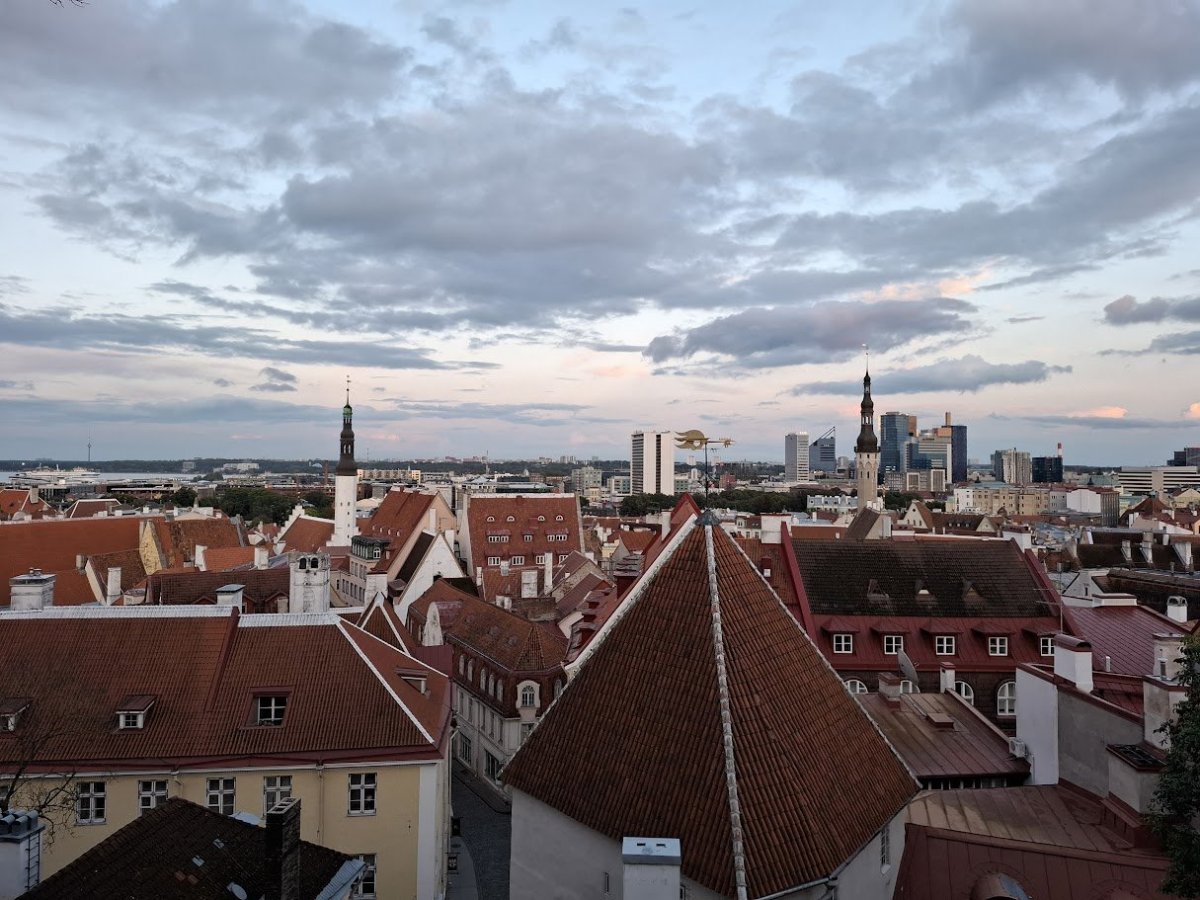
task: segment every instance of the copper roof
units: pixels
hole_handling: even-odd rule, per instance
[[[1187,635],[1187,630],[1163,615],[1143,606],[1102,606],[1098,607],[1067,607],[1064,611],[1075,635],[1092,644],[1094,668],[1119,674],[1150,676],[1155,675],[1154,639],[1155,634],[1171,634],[1181,638]],[[1110,662],[1109,668],[1105,666],[1106,656]]]
[[[692,522],[675,529],[673,539],[579,658],[579,671],[504,771],[505,782],[614,840],[630,834],[670,834],[683,842],[682,874],[728,897],[735,892],[735,870],[743,868],[750,896],[763,896],[830,875],[901,809],[917,788],[909,774],[748,559],[719,527]],[[734,820],[740,821],[743,841],[735,853]]]
[[[431,672],[426,697],[397,675],[396,670],[422,664],[353,625],[329,616],[181,615],[166,611],[131,610],[118,614],[74,616],[10,613],[0,619],[0,643],[24,663],[9,681],[33,702],[17,728],[36,730],[48,721],[72,722],[74,726],[48,735],[34,766],[130,767],[155,759],[155,766],[201,764],[205,761],[289,757],[307,759],[424,757],[436,753],[450,721],[448,681]],[[114,716],[122,700],[138,693],[157,697],[142,729],[117,731]],[[276,727],[254,725],[254,699],[263,692],[287,695],[284,723]],[[5,755],[5,736],[0,733],[0,761]]]

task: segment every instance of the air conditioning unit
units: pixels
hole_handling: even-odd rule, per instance
[[[1027,758],[1027,750],[1026,743],[1022,740],[1018,738],[1008,738],[1008,745],[1011,755],[1018,758]]]

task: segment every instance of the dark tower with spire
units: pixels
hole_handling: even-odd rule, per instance
[[[352,410],[349,397],[349,378],[347,378],[346,401],[343,411],[343,424],[340,436],[340,452],[338,464],[335,471],[334,532],[329,545],[341,547],[349,546],[353,537],[357,534],[356,507],[358,488],[358,472],[354,452],[354,434],[352,426]]]
[[[335,475],[357,475],[357,464],[354,457],[354,434],[352,426],[352,416],[353,412],[349,397],[349,388],[347,385],[346,396],[346,402],[343,408],[343,425],[340,436],[340,456]]]
[[[860,410],[860,431],[855,445],[856,469],[857,509],[864,509],[878,498],[878,476],[880,455],[879,444],[874,428],[874,407],[871,395],[871,381],[868,368],[863,379],[864,390]]]

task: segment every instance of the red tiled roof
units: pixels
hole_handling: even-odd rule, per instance
[[[1100,607],[1066,607],[1064,611],[1074,634],[1092,645],[1094,667],[1104,669],[1106,656],[1111,660],[1111,669],[1107,670],[1117,674],[1151,676],[1155,675],[1154,646],[1153,638],[1155,634],[1166,633],[1184,637],[1188,633],[1167,617],[1142,606],[1104,606]]]
[[[512,598],[521,597],[522,572],[534,572],[537,596],[543,595],[545,591],[544,585],[543,566],[528,566],[511,567],[508,572],[503,574],[500,568],[485,567],[479,589],[480,597],[492,604],[498,596],[507,596]]]
[[[104,554],[93,554],[89,556],[89,561],[92,565],[101,584],[101,590],[105,591],[107,587],[107,576],[108,570],[115,567],[121,569],[120,584],[122,591],[129,590],[141,584],[147,576],[140,550],[131,549]]]
[[[252,546],[244,547],[221,547],[205,548],[204,559],[206,571],[226,571],[253,563],[255,554]]]
[[[483,494],[469,496],[465,504],[472,568],[485,566],[488,557],[509,558],[514,555],[523,555],[529,563],[538,555],[550,552],[554,557],[582,550],[582,531],[578,501],[574,495]],[[488,543],[488,533],[508,532],[508,542]],[[550,534],[566,534],[566,541],[549,541]]]
[[[40,498],[35,502],[30,502],[29,496],[30,490],[26,488],[15,489],[9,488],[0,489],[0,520],[10,518],[19,512],[27,513],[32,517],[39,518],[50,510],[50,505]]]
[[[236,524],[229,518],[216,516],[176,520],[156,519],[156,529],[166,566],[195,564],[195,546],[200,545],[211,548],[239,547],[244,543]]]
[[[693,524],[674,529],[675,539],[631,591],[578,661],[579,671],[503,772],[506,783],[614,840],[630,834],[671,834],[683,842],[682,874],[727,897],[735,893],[735,862],[725,732],[729,728],[743,839],[743,859],[749,896],[765,896],[832,874],[905,805],[917,788],[909,774],[750,562],[718,526]]]
[[[366,523],[362,533],[370,536],[390,539],[394,547],[403,546],[415,530],[419,530],[428,523],[428,510],[436,498],[435,494],[405,489],[403,490],[391,490],[387,493],[372,517]]]
[[[477,598],[464,595],[458,615],[448,627],[443,621],[443,630],[448,640],[492,660],[499,666],[511,672],[542,672],[563,664],[566,660],[567,640],[556,628],[533,623],[514,613]]]
[[[455,584],[460,579],[434,579],[433,584],[409,606],[409,616],[416,615],[422,623],[428,621],[428,610],[433,603],[438,605],[443,629],[452,622],[463,601],[474,596]]]
[[[288,597],[290,590],[290,571],[286,566],[261,570],[249,569],[234,573],[222,571],[158,572],[148,577],[145,603],[152,605],[182,605],[216,603],[216,590],[230,584],[243,585],[243,601],[248,612],[276,612],[275,602],[281,597]]]
[[[623,530],[614,535],[617,539],[619,544],[623,545],[626,551],[631,553],[638,552],[644,553],[661,535],[657,530],[639,529],[635,530]]]
[[[88,518],[93,517],[101,513],[106,513],[120,506],[120,501],[113,499],[82,499],[74,502],[64,515],[66,519]]]
[[[928,791],[909,806],[905,851],[894,896],[899,900],[951,900],[970,897],[1014,896],[1011,885],[1001,894],[988,879],[1001,872],[1019,886],[1027,896],[1064,900],[1093,900],[1097,897],[1137,897],[1149,900],[1168,900],[1159,890],[1168,862],[1160,853],[1137,849],[1105,827],[1101,803],[1060,786],[1027,786],[1011,788]]]
[[[234,895],[228,887],[237,884],[248,897],[269,896],[277,887],[268,868],[266,829],[212,811],[178,797],[171,797],[137,818],[23,895],[24,900],[153,900],[227,900]],[[300,841],[298,900],[318,900],[346,865],[353,865],[351,856],[307,841]],[[194,858],[203,860],[202,879],[181,878],[178,873],[195,870]]]
[[[162,520],[137,517],[119,517],[75,520],[45,520],[10,523],[0,526],[0,606],[8,606],[10,592],[9,579],[27,573],[33,566],[56,576],[55,604],[69,605],[96,601],[91,588],[77,569],[77,557],[136,549],[139,545],[139,529],[142,522]]]
[[[370,604],[357,623],[359,627],[376,637],[406,652],[410,652],[415,643],[396,613],[391,601],[380,598]]]
[[[1028,762],[1010,755],[1007,736],[994,727],[976,710],[956,693],[925,693],[903,694],[898,704],[890,704],[881,693],[868,693],[857,698],[891,744],[919,779],[982,777],[995,776],[1024,780],[1029,772]],[[930,716],[944,717],[942,724]]]
[[[288,529],[279,536],[279,540],[283,541],[286,551],[315,552],[324,548],[333,535],[334,523],[330,520],[300,516],[292,522]]]
[[[79,725],[48,738],[35,766],[122,767],[171,760],[177,765],[295,755],[307,758],[429,756],[445,734],[450,714],[447,679],[429,672],[430,697],[423,696],[396,674],[396,669],[424,668],[416,661],[359,629],[330,616],[280,617],[151,614],[131,610],[124,613],[73,617],[13,613],[0,620],[0,643],[24,660],[20,673],[6,679],[6,688],[34,698],[19,727],[37,729],[45,721],[74,721]],[[118,704],[130,694],[153,694],[157,698],[142,731],[119,731],[113,727]],[[263,689],[288,693],[286,713],[282,727],[253,726],[254,696]]]

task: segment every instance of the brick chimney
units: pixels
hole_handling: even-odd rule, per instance
[[[266,814],[265,843],[265,859],[268,882],[265,894],[266,900],[300,900],[300,799],[293,798],[276,803]]]
[[[623,887],[623,900],[677,900],[681,896],[680,885],[681,845],[677,838],[647,838],[625,837],[622,841]]]

